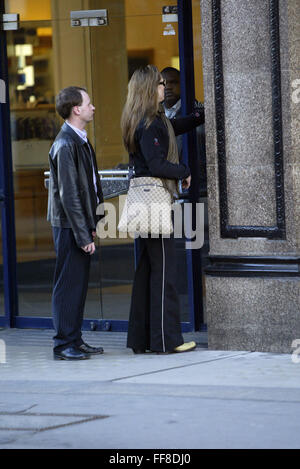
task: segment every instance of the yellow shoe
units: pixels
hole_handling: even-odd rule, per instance
[[[193,341],[182,344],[174,349],[174,352],[180,353],[190,351],[195,349],[196,347],[196,343]]]

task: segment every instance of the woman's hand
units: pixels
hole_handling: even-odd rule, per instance
[[[188,189],[190,187],[191,181],[191,176],[189,176],[189,177],[183,180],[182,181],[182,189]]]

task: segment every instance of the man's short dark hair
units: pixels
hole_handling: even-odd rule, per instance
[[[70,118],[72,108],[75,106],[80,106],[83,100],[82,96],[81,91],[87,92],[85,88],[75,86],[71,86],[65,88],[60,91],[56,98],[56,109],[59,115],[64,119]]]
[[[173,67],[165,67],[162,71],[161,69],[161,74],[165,73],[174,72],[179,76],[180,76],[180,71],[177,69]]]

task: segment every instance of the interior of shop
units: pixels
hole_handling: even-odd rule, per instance
[[[127,168],[128,156],[121,141],[120,119],[126,97],[128,81],[136,68],[149,63],[155,64],[160,70],[168,66],[179,68],[178,22],[165,23],[162,18],[162,9],[166,0],[25,0],[6,0],[5,5],[6,13],[20,13],[20,25],[18,31],[7,31],[7,43],[14,185],[19,297],[19,314],[25,316],[51,316],[51,292],[55,258],[51,228],[46,220],[47,196],[44,172],[48,170],[48,151],[62,123],[55,111],[55,97],[59,90],[66,86],[73,85],[83,86],[87,89],[96,108],[95,120],[88,127],[88,135],[95,148],[99,170]],[[134,241],[129,238],[99,241],[99,253],[92,262],[90,285],[86,307],[86,317],[94,318],[128,319],[131,289],[134,272]],[[195,94],[198,101],[203,102],[203,86],[201,44],[200,1],[193,0],[193,34],[194,48]],[[70,11],[108,9],[108,25],[96,27],[71,27]],[[178,284],[182,306],[182,321],[189,321],[189,302],[184,242],[178,242],[178,263],[181,273]],[[119,199],[115,198],[113,202],[117,205]]]

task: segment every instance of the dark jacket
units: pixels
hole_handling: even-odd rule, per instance
[[[148,176],[159,177],[171,179],[186,179],[190,174],[190,169],[183,163],[175,164],[167,161],[167,157],[169,144],[169,138],[167,129],[163,121],[158,115],[147,129],[143,120],[138,125],[135,136],[136,149],[135,153],[131,154],[131,161],[134,165],[135,173],[135,177]],[[175,136],[191,130],[204,122],[204,110],[200,113],[194,114],[184,117],[170,120],[174,128]]]
[[[94,150],[90,144],[91,154],[87,145],[76,133],[71,127],[64,123],[51,148],[49,153],[50,173],[50,177],[48,201],[48,213],[47,218],[53,226],[72,229],[78,247],[85,246],[93,241],[92,234],[100,217],[96,216],[97,200],[93,179],[92,159],[95,168],[97,183],[97,195],[99,199],[99,203],[103,203],[103,197]]]
[[[196,127],[196,134],[197,146],[196,146],[198,166],[198,174],[200,185],[199,189],[206,193],[207,189],[207,185],[206,178],[207,180],[206,161],[205,136],[205,126],[206,125],[202,124]],[[183,153],[183,136],[179,134],[176,138],[178,147],[180,161],[182,159]],[[202,103],[195,100],[195,111],[198,110],[200,111],[203,107]],[[173,119],[177,119],[182,117],[182,111],[180,107],[177,111]]]

